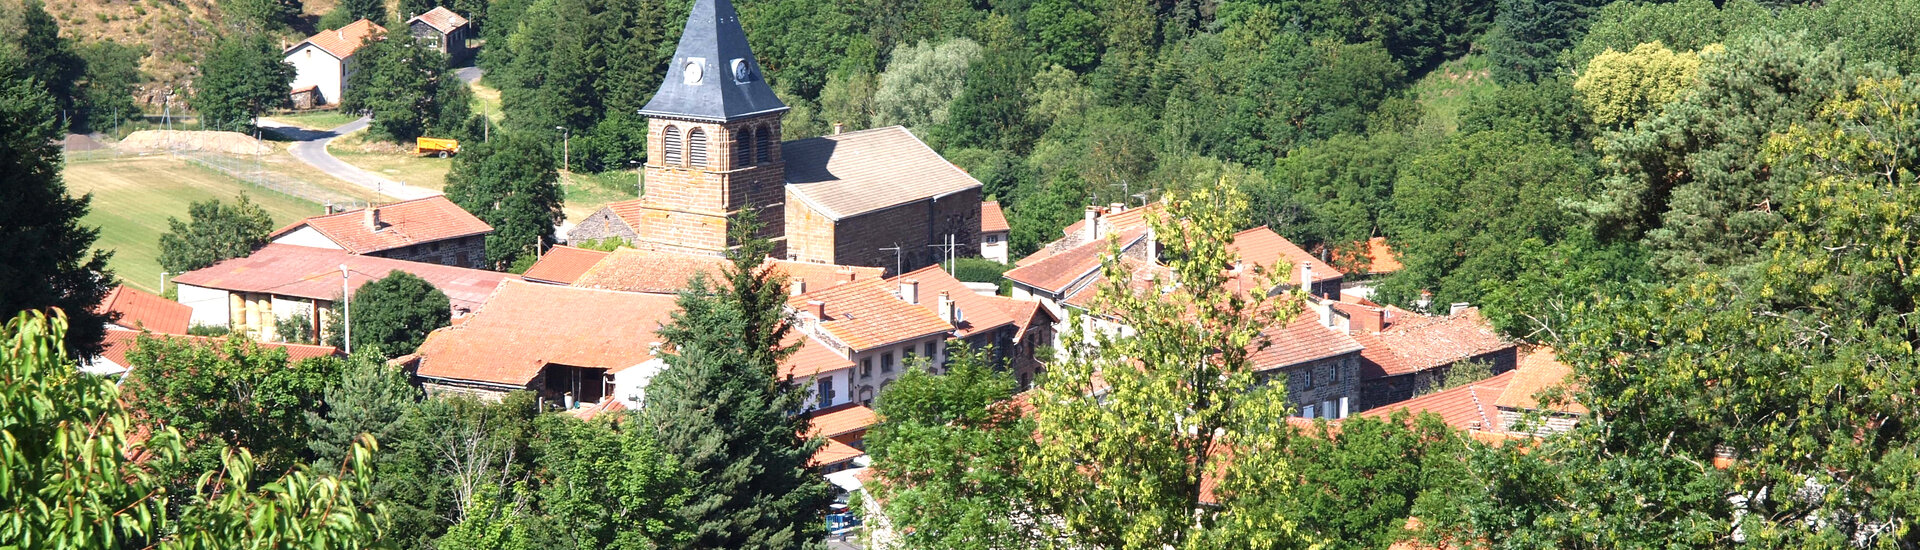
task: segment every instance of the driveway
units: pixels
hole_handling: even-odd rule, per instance
[[[467,84],[472,84],[481,78],[483,73],[481,69],[473,66],[462,67],[455,70],[455,75]]]
[[[289,145],[289,152],[297,159],[336,178],[400,200],[409,200],[442,194],[438,191],[405,184],[385,178],[346,163],[331,155],[327,148],[328,143],[334,138],[366,127],[371,119],[364,116],[357,120],[325,131],[308,130],[263,119],[258,121],[259,125],[286,136],[294,142]]]

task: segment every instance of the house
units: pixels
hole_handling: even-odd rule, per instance
[[[1366,348],[1362,355],[1360,407],[1371,409],[1409,399],[1439,383],[1454,365],[1468,361],[1486,363],[1495,375],[1514,369],[1517,357],[1517,346],[1503,336],[1472,307],[1460,307],[1447,316],[1425,315],[1391,306],[1379,306],[1363,300],[1322,303],[1348,318],[1352,337]]]
[[[271,243],[343,250],[352,254],[478,269],[486,265],[485,239],[492,231],[492,227],[463,209],[441,194],[429,197],[326,214],[297,221],[270,234]]]
[[[423,44],[448,56],[449,61],[456,64],[465,60],[471,52],[466,43],[472,34],[468,19],[441,5],[427,12],[411,17],[407,22],[410,34],[416,43]]]
[[[160,339],[186,339],[198,344],[223,342],[224,338],[189,336],[176,333],[162,333],[149,330],[129,330],[122,328],[110,327],[106,332],[100,354],[82,361],[81,371],[93,374],[111,376],[120,376],[130,371],[134,366],[128,355],[136,348],[140,337]],[[281,350],[286,353],[289,362],[297,362],[309,359],[339,355],[338,350],[331,346],[273,343],[262,343],[258,346],[263,350]]]
[[[1565,388],[1572,370],[1558,360],[1552,348],[1537,348],[1527,355],[1516,368],[1483,380],[1435,392],[1360,413],[1364,416],[1385,419],[1401,409],[1413,414],[1433,413],[1449,426],[1466,432],[1483,441],[1497,441],[1514,438],[1543,437],[1571,430],[1588,411],[1584,406],[1565,399],[1548,400],[1540,399],[1550,390]]]
[[[577,223],[569,232],[567,236],[568,243],[576,245],[592,241],[615,239],[630,245],[639,241],[638,228],[643,226],[642,217],[641,198],[608,203]]]
[[[571,285],[599,262],[612,254],[608,252],[561,245],[553,247],[544,252],[522,275],[524,279],[533,282],[562,285]]]
[[[1261,334],[1267,346],[1255,349],[1249,358],[1259,379],[1270,382],[1279,375],[1284,375],[1289,401],[1296,405],[1296,414],[1301,417],[1339,419],[1358,411],[1359,382],[1364,346],[1349,335],[1337,320],[1330,324],[1327,317],[1309,309],[1294,319],[1269,328]]]
[[[655,354],[662,340],[655,332],[677,308],[674,296],[589,289],[512,280],[503,282],[485,304],[463,322],[431,332],[415,354],[401,358],[431,395],[465,394],[494,400],[519,389],[534,391],[547,401],[571,408],[615,399],[632,408],[643,404],[645,386],[665,365]]]
[[[829,406],[849,400],[867,404],[909,368],[922,361],[937,368],[945,359],[945,342],[953,333],[954,325],[932,310],[920,304],[920,300],[935,299],[904,289],[897,295],[893,286],[883,279],[866,279],[805,292],[789,297],[788,307],[795,312],[797,332],[812,339],[806,347],[819,346],[832,354],[830,365],[855,364],[845,374],[845,386],[820,386],[810,401],[817,407]],[[824,368],[808,364],[806,369],[827,372]],[[829,358],[817,356],[823,362]]]
[[[1332,265],[1321,260],[1274,232],[1265,225],[1236,233],[1228,248],[1238,256],[1243,265],[1233,266],[1235,284],[1244,290],[1270,293],[1278,289],[1258,289],[1268,280],[1280,283],[1282,289],[1305,288],[1310,295],[1333,300],[1339,297],[1344,274]],[[1284,266],[1289,272],[1282,274],[1268,272]]]
[[[353,254],[338,248],[321,248],[283,244],[269,244],[248,256],[226,260],[202,269],[180,274],[175,278],[180,302],[192,308],[191,324],[221,326],[263,342],[279,341],[277,324],[297,319],[316,334],[325,335],[333,302],[350,290],[399,270],[423,278],[448,296],[455,319],[479,308],[503,281],[519,277],[504,273]]]
[[[810,438],[819,437],[826,440],[822,448],[810,460],[809,466],[827,474],[856,468],[855,459],[865,456],[864,437],[869,428],[877,422],[877,416],[871,408],[857,403],[849,403],[808,413],[810,421],[810,431],[803,436]]]
[[[109,329],[140,330],[171,334],[185,334],[188,330],[193,311],[191,307],[124,285],[120,285],[113,288],[96,308],[95,313],[109,316]]]
[[[295,92],[304,92],[310,95],[310,103],[316,105],[341,103],[349,77],[354,71],[353,55],[365,41],[383,36],[387,30],[366,19],[361,19],[338,29],[323,30],[284,51],[283,60],[295,67],[296,73],[290,89]]]
[[[575,279],[573,286],[617,291],[674,294],[686,288],[690,280],[697,275],[705,275],[712,281],[718,282],[730,259],[702,254],[651,249],[622,248],[601,259]],[[767,259],[767,265],[784,273],[795,294],[859,280],[879,279],[882,272],[880,268],[846,266],[773,259]]]
[[[1052,326],[1058,319],[1037,302],[977,293],[935,264],[891,279],[902,299],[935,313],[954,327],[954,337],[965,342],[974,349],[985,351],[994,366],[1008,370],[1014,374],[1022,390],[1028,387],[1043,369],[1039,358],[1040,348],[1053,345]]]
[[[635,247],[720,256],[727,248],[731,222],[739,212],[756,213],[762,237],[776,241],[775,257],[820,263],[880,267],[895,274],[935,263],[950,252],[931,246],[952,243],[953,256],[975,256],[981,224],[981,184],[950,163],[901,126],[880,128],[781,142],[782,118],[788,109],[768,85],[729,0],[696,0],[658,90],[639,113],[650,121],[644,172],[647,189],[630,215],[598,215],[567,235],[571,242],[620,236],[630,229]]]
[[[1009,264],[1010,226],[999,203],[995,201],[986,201],[981,204],[981,220],[979,249],[982,257],[1002,264]]]

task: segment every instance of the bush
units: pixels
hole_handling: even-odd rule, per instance
[[[964,282],[1000,283],[1004,274],[1010,266],[982,258],[957,258],[954,263],[954,277]]]

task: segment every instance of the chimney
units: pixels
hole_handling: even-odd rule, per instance
[[[1311,262],[1302,262],[1300,271],[1301,283],[1300,287],[1310,293],[1312,292],[1313,276],[1313,272]]]
[[[958,309],[955,303],[950,297],[948,291],[941,291],[938,297],[938,308],[939,314],[943,321],[953,324],[961,321]]]
[[[844,130],[844,124],[839,122],[834,122],[832,129],[833,129],[832,134],[837,135],[842,134]]]
[[[1159,262],[1157,237],[1155,231],[1149,226],[1146,236],[1146,260],[1151,263]]]
[[[330,215],[335,213],[335,208],[334,204],[330,202],[326,202],[324,205],[324,211],[326,215]]]
[[[824,321],[826,316],[825,311],[826,307],[824,301],[812,300],[807,302],[809,312],[815,317],[816,321]]]
[[[852,282],[855,280],[857,273],[850,267],[843,266],[838,268],[839,274],[839,283]]]
[[[1355,328],[1365,331],[1376,332],[1383,330],[1386,324],[1386,310],[1383,308],[1363,308],[1361,314],[1353,317]]]
[[[340,40],[344,40],[344,35],[342,29],[335,29],[336,33],[336,38]]]
[[[365,225],[370,232],[376,232],[381,228],[382,224],[379,215],[378,207],[370,205],[365,211]]]
[[[909,279],[901,279],[899,289],[899,297],[903,300],[910,304],[918,304],[918,285],[917,280]]]
[[[790,296],[798,296],[804,294],[806,291],[805,279],[797,277],[792,279],[791,284]]]
[[[1110,203],[1108,207],[1108,213],[1117,213],[1121,212],[1125,210],[1125,204],[1116,202],[1117,203]]]
[[[1101,208],[1097,206],[1087,206],[1084,215],[1083,234],[1085,242],[1092,242],[1098,240],[1100,234],[1098,230],[1098,226],[1101,214]]]

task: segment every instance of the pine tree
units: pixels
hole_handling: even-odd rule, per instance
[[[98,237],[98,229],[81,225],[80,220],[88,212],[91,196],[70,197],[62,178],[59,138],[63,133],[54,98],[42,89],[43,83],[24,67],[20,53],[5,43],[0,43],[0,122],[0,171],[0,270],[0,313],[59,306],[66,312],[72,327],[65,332],[68,353],[86,355],[98,350],[106,319],[92,310],[105,296],[114,278],[105,265],[112,252],[91,249]]]
[[[778,365],[798,348],[782,344],[792,328],[784,310],[786,277],[760,267],[772,244],[753,238],[758,225],[743,217],[735,221],[733,237],[740,245],[729,252],[730,263],[717,283],[698,275],[677,301],[681,309],[659,333],[669,346],[664,358],[669,367],[649,384],[645,416],[663,449],[677,458],[693,480],[690,499],[676,511],[693,532],[688,548],[776,549],[817,547],[826,535],[818,517],[830,498],[824,482],[808,468],[808,461],[822,443],[801,438],[810,420],[788,413],[799,409],[807,395],[804,388],[776,378]]]
[[[307,420],[311,435],[307,445],[320,463],[337,462],[346,456],[361,434],[371,435],[378,441],[391,441],[400,424],[401,416],[419,399],[419,392],[410,385],[405,372],[369,354],[357,354],[349,359],[338,380],[324,391],[324,412],[308,412]]]

